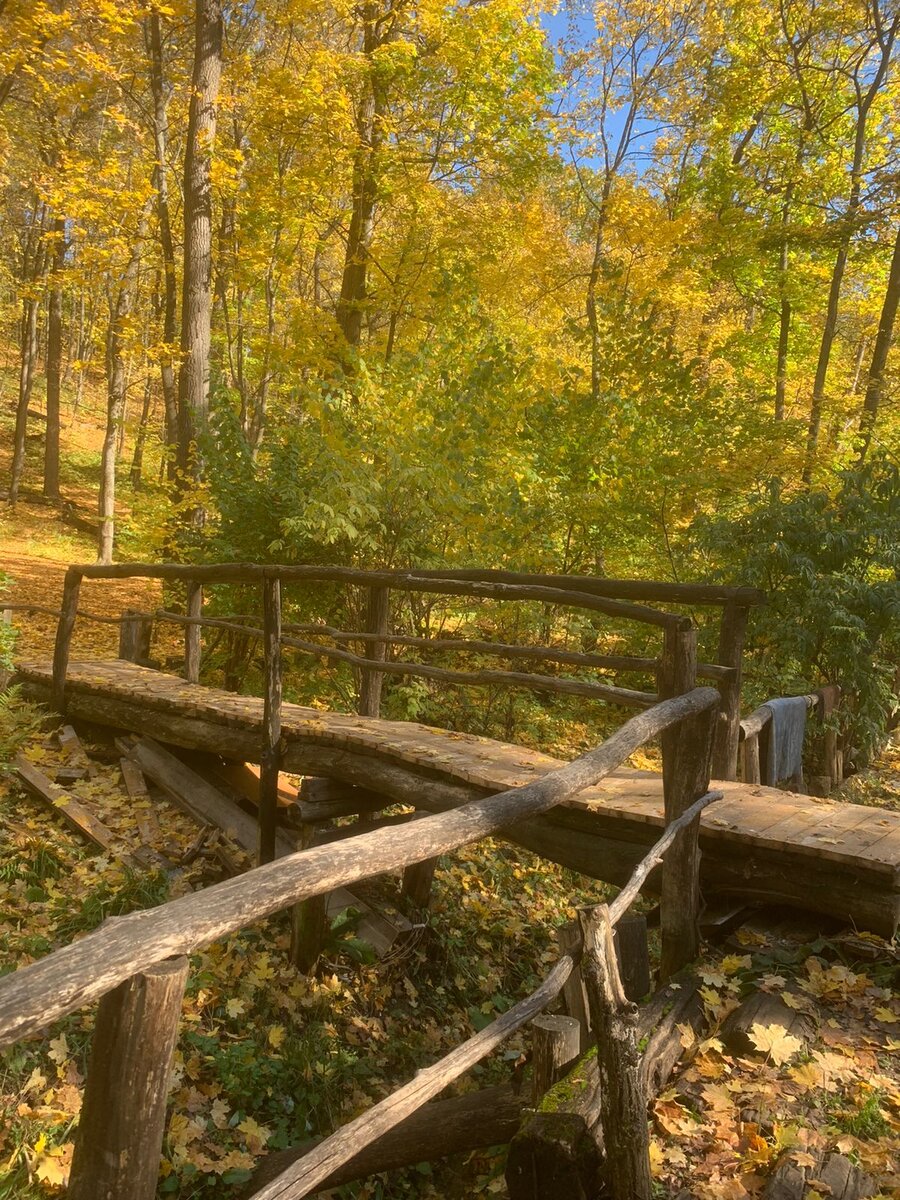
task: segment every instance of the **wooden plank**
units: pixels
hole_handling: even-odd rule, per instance
[[[174,803],[201,824],[210,824],[223,830],[249,854],[255,853],[257,846],[257,822],[215,788],[205,779],[152,739],[145,737],[135,744],[131,751],[131,757],[145,774],[157,784]],[[292,854],[296,847],[282,832],[275,837],[278,855]]]
[[[84,769],[90,778],[96,778],[98,773],[96,765],[89,758],[74,728],[66,723],[57,733],[57,739],[59,747],[65,755],[70,765]]]
[[[70,827],[102,850],[130,866],[137,866],[134,856],[121,849],[122,843],[107,827],[67,791],[54,783],[21,754],[17,754],[14,760],[15,773],[31,793],[63,817]]]
[[[292,763],[307,771],[313,755],[297,755],[290,746],[304,743],[408,766],[425,766],[431,777],[464,782],[485,791],[496,791],[530,781],[559,766],[558,760],[527,749],[412,723],[386,722],[344,714],[330,714],[285,703],[283,707],[283,729]],[[819,821],[823,802],[755,784],[727,783],[721,786],[727,798],[702,818],[702,839],[707,848],[717,841],[732,844],[742,841],[774,856],[787,853],[795,864],[807,857],[829,859],[844,866],[844,851],[819,838],[812,845],[792,844],[790,829],[798,833]],[[262,717],[262,701],[235,696],[217,689],[191,688],[182,680],[130,664],[110,662],[70,663],[68,690],[72,695],[81,691],[140,704],[150,717],[155,709],[183,716],[190,705],[199,720],[213,721],[223,729],[248,730],[259,728]],[[595,814],[606,830],[617,818],[634,828],[661,824],[661,788],[649,772],[609,776],[600,787],[584,789],[554,813],[553,821],[565,825],[581,813],[588,820]],[[853,863],[872,873],[892,876],[900,860],[891,856],[892,839],[887,841],[882,856],[865,854]],[[23,663],[18,668],[21,678],[48,687],[52,676],[47,663]],[[883,819],[880,815],[860,818],[863,823]],[[900,813],[888,815],[900,829]],[[835,806],[825,801],[825,812]],[[782,820],[790,824],[775,829]],[[735,808],[743,809],[734,820]]]
[[[157,816],[142,772],[134,761],[123,756],[120,760],[120,768],[127,792],[133,803],[132,809],[141,839],[145,846],[153,848],[161,837],[161,833]]]
[[[263,644],[265,661],[264,672],[264,690],[259,792],[257,864],[261,865],[274,859],[276,852],[277,822],[277,798],[281,758],[282,667],[281,648],[281,601],[280,580],[266,577],[263,582],[263,595],[264,629]]]
[[[254,805],[259,803],[260,766],[250,762],[223,762],[212,767],[212,773]],[[287,809],[298,804],[300,796],[299,790],[285,773],[279,773],[277,800],[278,808]]]

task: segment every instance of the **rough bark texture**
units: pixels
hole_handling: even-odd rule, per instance
[[[62,300],[62,277],[68,245],[65,235],[65,219],[57,216],[53,223],[53,273],[48,303],[46,386],[46,430],[44,459],[43,495],[52,500],[59,500],[60,409],[63,341]]]
[[[900,301],[900,229],[898,227],[880,320],[867,382],[865,399],[860,420],[858,462],[862,463],[866,457],[875,426],[884,389],[884,379],[888,356],[893,337],[898,305]]]
[[[327,1191],[357,1179],[363,1179],[382,1172],[487,1146],[501,1145],[508,1142],[518,1128],[526,1098],[515,1091],[511,1085],[503,1084],[458,1096],[429,1102],[332,1172],[322,1183],[320,1190]],[[263,1158],[244,1194],[248,1199],[315,1147],[311,1144],[272,1153]]]
[[[156,1194],[169,1079],[188,968],[187,958],[170,959],[128,979],[103,998],[98,1009],[83,1105],[78,1126],[67,1196],[72,1200],[151,1200]]]
[[[212,221],[211,159],[216,130],[217,105],[222,63],[223,35],[223,0],[196,0],[194,57],[185,164],[184,230],[184,260],[180,349],[182,357],[178,380],[179,466],[186,476],[199,476],[196,440],[206,429],[208,411],[210,346],[211,342]]]

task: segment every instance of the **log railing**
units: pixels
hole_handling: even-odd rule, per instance
[[[748,612],[765,597],[755,589],[615,580],[483,570],[372,571],[332,566],[235,564],[125,564],[73,566],[67,571],[53,663],[53,700],[62,710],[71,637],[78,610],[79,590],[83,579],[151,578],[187,584],[186,612],[182,615],[163,610],[154,615],[160,620],[183,624],[185,630],[184,673],[189,682],[199,678],[201,628],[225,628],[261,640],[272,650],[266,654],[266,671],[280,674],[281,646],[354,666],[360,677],[359,712],[369,716],[378,716],[383,678],[389,674],[416,676],[452,684],[525,686],[552,693],[575,695],[643,708],[660,698],[689,691],[699,677],[715,680],[723,700],[715,734],[713,767],[716,778],[736,777],[740,711],[741,657]],[[657,657],[582,654],[553,647],[514,647],[495,642],[404,637],[390,632],[390,591],[538,603],[555,607],[570,607],[655,627],[663,633],[662,653]],[[336,630],[326,625],[281,623],[280,598],[260,626],[260,617],[212,618],[202,616],[204,585],[243,583],[265,587],[274,579],[281,583],[334,583],[363,588],[367,594],[367,629],[357,632]],[[396,644],[433,652],[462,649],[514,658],[528,658],[594,669],[643,673],[656,678],[656,691],[529,672],[484,670],[456,671],[419,662],[389,659],[388,648]],[[691,670],[673,667],[679,645],[695,636],[690,617],[649,607],[647,602],[723,606],[718,663],[698,663],[695,649],[690,657]],[[368,646],[364,655],[297,636],[298,632],[326,636],[337,642],[355,641]],[[274,623],[280,627],[276,650],[270,636]],[[270,693],[272,681],[266,678],[265,693]]]
[[[768,766],[768,740],[771,729],[772,710],[764,703],[740,721],[740,743],[741,777],[744,782],[776,787],[780,781],[770,777]],[[843,778],[842,759],[837,733],[834,729],[824,728],[823,766],[829,789],[840,784]],[[820,698],[818,692],[803,696],[807,709],[815,711],[818,707]],[[789,781],[793,791],[804,791],[805,785],[802,774]],[[840,689],[835,687],[836,701],[840,695]]]
[[[628,1182],[629,1196],[649,1200],[649,1168],[646,1158],[646,1116],[638,1082],[631,1010],[624,1006],[609,934],[654,868],[662,861],[663,909],[672,908],[662,925],[662,976],[681,967],[696,939],[698,908],[696,881],[700,812],[719,793],[708,794],[710,751],[719,695],[711,688],[698,688],[659,703],[632,718],[598,748],[528,784],[439,815],[301,851],[214,886],[142,912],[111,919],[93,933],[0,980],[0,1048],[36,1034],[56,1020],[97,999],[105,998],[99,1010],[86,1100],[73,1162],[73,1200],[103,1193],[112,1200],[150,1200],[159,1152],[159,1103],[155,1103],[152,1131],[133,1116],[144,1095],[159,1095],[160,1059],[170,1060],[179,1005],[172,1003],[172,988],[184,986],[184,956],[298,902],[359,880],[433,858],[500,831],[511,823],[543,813],[603,779],[646,741],[678,731],[675,765],[666,797],[667,827],[609,908],[585,913],[582,920],[585,971],[598,1050],[628,1104],[606,1115],[610,1163]],[[403,1119],[548,1005],[562,988],[580,955],[577,949],[563,955],[542,985],[492,1024],[368,1112],[333,1135],[258,1193],[261,1200],[296,1200],[313,1192],[335,1168]],[[265,625],[274,640],[277,630],[272,617],[279,584],[270,580]],[[118,1111],[114,1127],[88,1108],[89,1103]],[[104,1087],[92,1087],[90,1077],[100,1071]],[[691,871],[695,877],[686,893],[679,890]],[[682,659],[689,659],[690,646],[682,640]]]

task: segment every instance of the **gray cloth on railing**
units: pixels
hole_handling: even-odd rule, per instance
[[[767,770],[768,784],[774,785],[783,780],[802,777],[803,763],[802,759],[807,713],[807,702],[805,696],[772,699],[764,705],[771,713],[768,741]]]

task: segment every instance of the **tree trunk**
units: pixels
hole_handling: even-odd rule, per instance
[[[46,211],[42,204],[36,204],[32,212],[32,218],[23,247],[20,286],[23,295],[20,346],[19,392],[17,405],[8,502],[14,506],[17,501],[19,488],[25,465],[28,408],[31,397],[37,348],[38,299],[33,294],[35,286],[43,273],[45,257],[44,234]]]
[[[197,455],[197,438],[205,429],[208,415],[209,365],[211,338],[212,214],[211,159],[216,130],[217,104],[221,72],[224,25],[221,0],[196,0],[194,60],[185,163],[184,231],[184,272],[182,293],[181,362],[178,379],[178,465],[187,477],[199,478],[202,472]]]
[[[136,491],[140,489],[142,481],[142,474],[143,458],[146,442],[151,411],[152,397],[152,381],[149,372],[145,380],[145,387],[141,415],[137,432],[130,473],[130,480],[132,488]]]
[[[54,252],[53,275],[48,308],[48,345],[46,379],[46,426],[43,491],[44,496],[54,500],[59,500],[60,410],[62,363],[62,335],[63,325],[62,302],[62,277],[68,245],[65,235],[65,218],[58,216],[53,222]]]
[[[174,478],[178,437],[178,390],[172,349],[176,343],[177,317],[177,287],[174,244],[169,206],[167,155],[168,137],[167,102],[165,91],[160,14],[153,8],[148,15],[145,37],[148,55],[153,106],[153,123],[155,154],[154,179],[156,190],[156,207],[158,230],[163,261],[163,351],[160,364],[165,412],[165,433],[167,474],[170,480]]]
[[[386,96],[371,57],[377,49],[387,41],[388,35],[381,29],[390,29],[390,23],[380,23],[376,4],[366,3],[363,10],[364,32],[364,52],[370,61],[366,91],[357,108],[356,121],[358,142],[354,157],[352,191],[353,206],[345,254],[341,291],[336,313],[337,322],[348,346],[357,349],[360,343],[364,310],[367,296],[368,274],[377,195],[376,160],[383,138],[383,121],[386,105]]]
[[[804,483],[810,484],[817,454],[828,368],[837,328],[839,299],[851,241],[858,217],[861,201],[861,188],[866,144],[868,116],[873,102],[885,79],[900,18],[897,13],[888,29],[878,32],[881,54],[877,67],[864,93],[860,91],[859,79],[856,80],[858,100],[852,163],[850,192],[831,280],[813,390],[807,436],[805,460],[802,477]]]
[[[866,393],[859,426],[858,464],[862,465],[867,455],[884,388],[884,373],[892,340],[900,295],[900,228],[898,228],[880,320],[867,381]]]
[[[106,564],[112,563],[115,516],[116,469],[116,455],[119,431],[123,416],[125,402],[127,367],[125,352],[128,319],[132,310],[143,241],[146,233],[147,214],[145,209],[125,270],[111,317],[108,337],[107,420],[101,459],[101,474],[99,504],[100,527],[98,553],[98,562]]]

